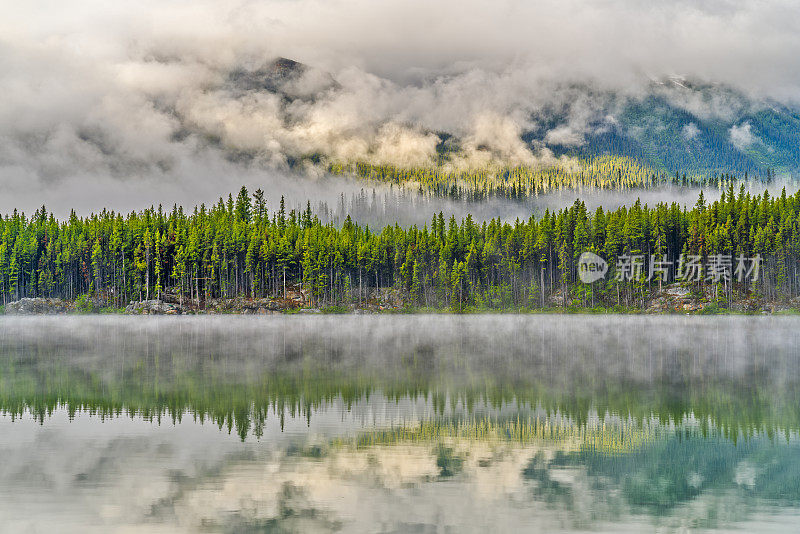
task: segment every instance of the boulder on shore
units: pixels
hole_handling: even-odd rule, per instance
[[[63,314],[72,310],[72,306],[58,298],[53,299],[45,298],[24,298],[17,301],[11,302],[5,305],[5,313],[12,315],[46,315]]]
[[[181,315],[184,311],[180,305],[165,302],[161,300],[144,300],[146,301],[131,302],[125,309],[125,314],[138,315]]]

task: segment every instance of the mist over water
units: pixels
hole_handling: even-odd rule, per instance
[[[798,518],[800,458],[800,329],[796,318],[595,316],[437,316],[115,317],[0,317],[0,533],[55,529],[61,532],[170,532],[267,530],[364,532],[381,525],[392,532],[450,528],[467,531],[679,530],[698,523],[709,529],[750,528],[767,518],[775,531],[791,531]]]
[[[138,361],[127,356],[159,358],[167,375],[176,371],[176,361],[189,370],[194,366],[218,366],[234,379],[247,380],[255,370],[290,372],[294,370],[321,368],[363,374],[391,381],[399,369],[423,367],[429,381],[445,376],[457,384],[471,376],[479,382],[505,374],[528,380],[545,374],[566,382],[574,372],[585,372],[599,379],[610,377],[649,382],[673,374],[677,383],[704,376],[743,379],[759,367],[775,380],[787,379],[800,373],[800,336],[795,318],[635,316],[539,316],[498,315],[478,316],[381,316],[278,316],[267,319],[243,317],[184,317],[162,318],[134,317],[3,317],[0,321],[0,348],[4,355],[43,365],[67,366],[76,364],[86,372],[106,375]],[[40,360],[39,355],[57,352],[58,358]]]

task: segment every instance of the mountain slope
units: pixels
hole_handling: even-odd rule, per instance
[[[392,104],[392,98],[400,101],[404,88],[373,77],[368,79],[370,105],[352,84],[342,86],[328,73],[283,57],[263,65],[230,72],[221,90],[225,98],[235,100],[249,115],[263,110],[259,96],[278,99],[271,104],[276,128],[265,128],[263,135],[284,149],[284,161],[290,165],[310,161],[384,163],[405,167],[443,164],[461,158],[465,149],[484,154],[484,160],[512,167],[521,163],[503,160],[503,154],[520,154],[514,143],[531,154],[548,150],[555,154],[580,157],[621,156],[631,158],[657,172],[709,175],[727,173],[762,177],[775,173],[800,175],[800,109],[749,96],[730,87],[674,77],[649,83],[641,92],[599,91],[590,84],[556,85],[544,91],[542,102],[535,105],[520,99],[505,112],[523,126],[509,138],[501,127],[487,134],[470,131],[470,121],[479,122],[480,118],[464,116],[461,128],[439,128],[424,114],[415,118],[403,118],[404,110]],[[417,163],[405,165],[387,161],[387,153],[414,146],[425,155],[416,158]],[[259,138],[252,138],[246,150],[241,150],[241,144],[231,143],[238,155],[259,153]],[[366,110],[364,119],[356,118],[361,105]],[[488,124],[506,126],[502,118]],[[503,144],[511,150],[495,150]]]
[[[795,109],[774,103],[748,99],[730,89],[709,86],[696,88],[689,86],[684,89],[698,102],[711,101],[711,92],[728,94],[737,103],[721,110],[713,110],[713,103],[706,106],[688,106],[673,94],[655,91],[641,99],[629,99],[620,106],[620,111],[614,115],[615,126],[607,131],[587,135],[585,144],[575,149],[555,151],[572,155],[595,156],[603,154],[622,155],[635,158],[652,167],[670,172],[679,171],[704,173],[723,172],[763,175],[768,171],[797,175],[800,170],[800,113]]]

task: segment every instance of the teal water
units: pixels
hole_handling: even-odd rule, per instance
[[[723,531],[796,532],[800,519],[800,319],[790,317],[450,316],[88,317],[0,318],[0,532],[430,532]]]

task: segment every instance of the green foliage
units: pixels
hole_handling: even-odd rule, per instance
[[[725,308],[721,308],[716,301],[714,301],[707,305],[702,308],[699,312],[699,314],[704,315],[716,315],[728,313],[728,312]]]
[[[89,313],[93,313],[95,311],[95,307],[88,295],[84,294],[78,296],[78,297],[74,302],[76,312],[85,314]]]

